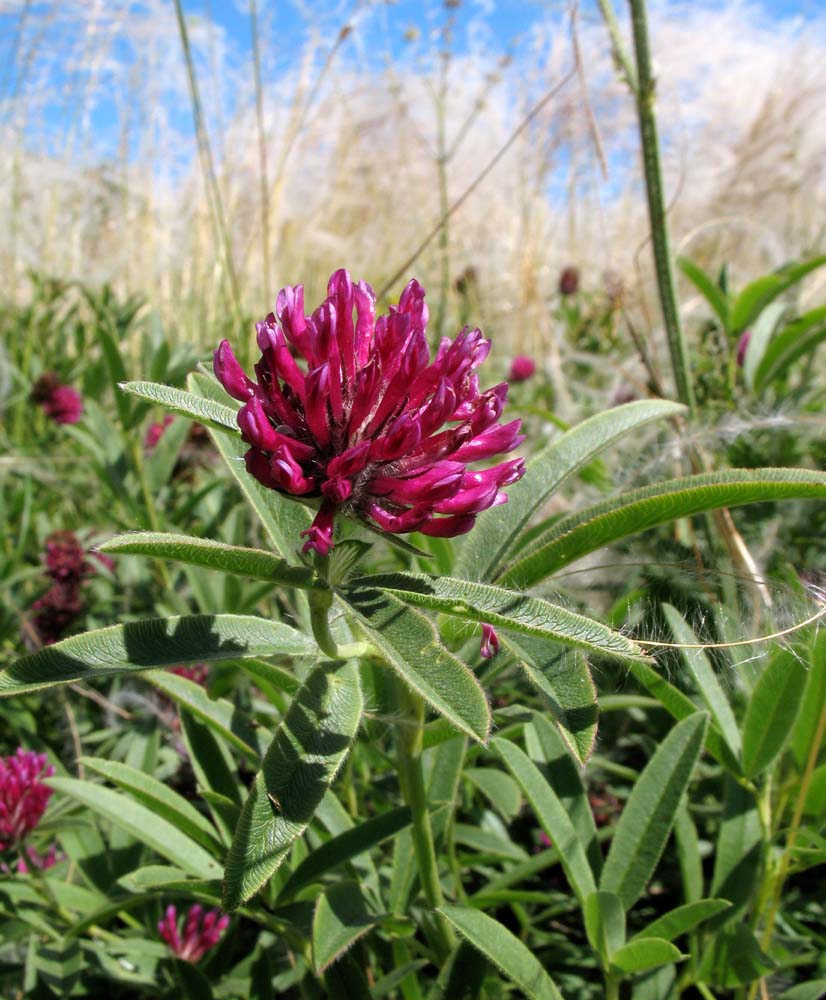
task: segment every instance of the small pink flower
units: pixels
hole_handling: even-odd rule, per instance
[[[560,273],[558,285],[558,289],[561,296],[566,297],[576,294],[579,288],[580,278],[580,273],[578,268],[574,266],[567,266]]]
[[[53,842],[47,853],[42,856],[33,846],[27,846],[25,850],[18,860],[17,869],[20,874],[28,874],[30,870],[30,865],[36,869],[43,871],[50,869],[57,863],[58,859],[56,846]]]
[[[203,687],[206,687],[209,679],[209,669],[206,664],[200,663],[187,666],[183,665],[170,668],[170,672],[193,682]]]
[[[45,541],[45,554],[44,558],[47,575],[57,582],[79,581],[88,574],[91,568],[86,559],[85,550],[74,533],[70,531],[59,531],[51,534]]]
[[[432,361],[425,331],[428,317],[423,288],[413,279],[389,314],[375,318],[375,294],[366,282],[353,283],[344,269],[330,277],[327,300],[310,316],[304,314],[303,286],[287,287],[278,294],[275,314],[256,325],[261,358],[255,367],[257,383],[245,374],[226,339],[216,349],[213,370],[228,393],[244,404],[237,415],[242,438],[250,447],[245,456],[247,471],[264,486],[295,497],[320,499],[320,508],[303,547],[327,556],[332,546],[335,515],[353,516],[389,533],[419,532],[438,537],[451,537],[469,531],[478,513],[508,500],[502,488],[519,480],[524,472],[524,461],[517,458],[478,472],[468,470],[467,465],[514,449],[522,440],[519,419],[505,425],[499,424],[507,393],[507,382],[481,392],[476,372],[491,348],[479,330],[463,329],[453,342],[444,337]]]
[[[482,636],[480,649],[480,653],[483,658],[491,658],[499,651],[500,647],[498,636],[493,626],[486,624],[482,624]]]
[[[48,765],[46,755],[18,748],[14,755],[0,758],[0,850],[18,846],[23,840],[39,823],[53,792],[41,780],[54,774],[54,766]]]
[[[150,425],[144,437],[144,447],[147,452],[151,452],[157,445],[167,427],[173,422],[174,418],[171,414],[167,414],[161,422],[155,422]]]
[[[44,373],[33,386],[30,398],[41,406],[46,414],[59,424],[73,424],[79,421],[83,412],[83,405],[82,398],[79,392],[71,386],[63,385],[55,373]]]
[[[747,351],[752,334],[750,330],[746,330],[742,334],[738,342],[736,357],[736,362],[738,366],[742,367],[744,364]]]
[[[195,904],[190,909],[184,921],[182,935],[180,931],[176,907],[172,904],[167,907],[164,918],[158,923],[159,934],[175,957],[194,964],[219,942],[229,923],[229,917],[216,908],[205,913],[200,905]]]
[[[77,580],[71,579],[64,582],[56,582],[39,598],[32,605],[32,623],[42,644],[47,645],[54,644],[85,610],[85,604],[81,596],[80,585]]]
[[[530,357],[526,356],[518,356],[513,359],[508,377],[509,383],[517,383],[525,381],[529,379],[535,374],[536,367],[535,361]]]

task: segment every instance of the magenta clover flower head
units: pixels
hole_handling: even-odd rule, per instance
[[[83,402],[80,393],[72,387],[62,384],[55,373],[47,372],[40,377],[32,388],[31,399],[40,405],[48,416],[59,424],[73,424],[79,421],[83,412]]]
[[[169,905],[166,909],[164,917],[157,925],[161,937],[175,957],[191,963],[196,963],[213,947],[219,942],[229,923],[229,916],[221,914],[220,910],[214,909],[204,912],[200,905],[195,904],[189,910],[183,922],[183,933],[179,927],[177,911],[175,905]]]
[[[520,355],[513,359],[508,377],[509,383],[516,383],[525,381],[529,379],[534,375],[536,368],[536,363],[532,357]]]
[[[207,665],[203,663],[198,663],[190,665],[180,665],[171,668],[170,672],[185,679],[189,680],[203,687],[208,686],[209,676],[209,669]]]
[[[54,774],[54,766],[48,765],[46,755],[18,748],[14,755],[0,758],[0,850],[18,845],[38,824],[54,791],[41,780]]]
[[[328,297],[311,316],[304,315],[303,286],[287,287],[278,294],[276,311],[256,326],[261,359],[255,366],[256,383],[245,374],[225,339],[215,352],[215,374],[229,394],[244,403],[237,416],[242,438],[250,446],[245,456],[247,471],[265,486],[295,497],[322,500],[303,549],[325,555],[331,550],[335,514],[352,516],[390,534],[418,531],[431,536],[450,537],[469,531],[478,513],[508,500],[503,489],[523,476],[524,460],[514,459],[474,472],[467,465],[510,451],[521,443],[520,420],[499,424],[507,394],[507,382],[481,392],[476,372],[491,348],[478,329],[464,328],[453,341],[444,337],[432,360],[426,337],[428,313],[423,288],[412,279],[388,314],[375,317],[375,294],[366,282],[352,283],[347,270],[338,270],[328,281]]]

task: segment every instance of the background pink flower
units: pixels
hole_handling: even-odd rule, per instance
[[[526,381],[534,375],[536,368],[536,364],[532,357],[521,355],[513,359],[508,377],[508,382],[515,383]]]
[[[164,917],[158,924],[159,933],[175,957],[191,963],[196,963],[213,947],[219,942],[229,923],[229,917],[216,908],[205,913],[200,905],[195,904],[190,909],[183,923],[183,934],[180,929],[176,907],[172,904],[167,907]]]
[[[41,780],[54,774],[54,767],[48,764],[46,755],[18,748],[13,755],[0,758],[0,850],[18,846],[38,824],[54,791]]]

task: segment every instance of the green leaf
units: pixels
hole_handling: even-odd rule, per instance
[[[518,642],[509,637],[502,640],[505,649],[513,655],[530,681],[539,691],[550,709],[559,732],[579,764],[584,766],[590,756],[596,740],[598,717],[597,694],[586,659],[579,650],[559,650],[536,638],[519,636]]]
[[[626,974],[638,973],[678,961],[685,957],[678,948],[668,941],[656,938],[645,938],[631,941],[612,955],[611,962],[614,967]]]
[[[313,918],[312,935],[313,962],[317,973],[322,973],[381,919],[369,914],[358,883],[350,881],[336,883],[319,896]]]
[[[670,941],[692,930],[701,923],[718,914],[731,908],[731,903],[724,899],[706,899],[683,905],[672,910],[653,921],[632,937],[631,942],[646,938],[655,938]]]
[[[530,546],[530,552],[509,566],[500,579],[501,585],[522,588],[532,586],[563,567],[618,540],[666,522],[717,508],[794,498],[814,498],[826,496],[826,473],[800,469],[737,469],[691,476],[647,486],[605,501],[559,520]]]
[[[47,780],[50,787],[78,801],[133,837],[140,843],[145,844],[186,872],[200,878],[210,879],[220,877],[220,866],[202,847],[152,810],[128,797],[103,786],[67,777],[53,777]]]
[[[290,626],[253,617],[228,615],[194,615],[178,617],[151,619],[109,627],[68,638],[20,659],[0,674],[0,697],[29,692],[56,685],[163,667],[251,656],[301,656],[313,651],[312,642]]]
[[[826,979],[820,979],[810,982],[797,985],[790,988],[779,995],[778,1000],[821,1000],[826,994]]]
[[[490,710],[484,692],[473,674],[465,664],[441,645],[431,622],[423,615],[409,607],[385,591],[353,585],[342,590],[339,596],[356,616],[371,640],[406,684],[415,691],[459,730],[482,742],[487,741],[491,725]]]
[[[754,321],[768,304],[811,272],[826,263],[826,256],[820,256],[801,263],[787,265],[768,275],[764,275],[746,286],[736,298],[731,308],[729,329],[732,334],[740,334]]]
[[[709,659],[702,649],[679,649],[680,654],[697,687],[699,693],[734,757],[739,757],[742,747],[740,732],[732,709]],[[687,645],[698,644],[698,638],[676,609],[670,605],[662,604],[662,609],[677,643]]]
[[[494,919],[477,910],[456,906],[444,906],[439,909],[450,923],[473,945],[517,985],[528,1000],[562,1000],[562,996],[550,977],[528,947],[513,934]]]
[[[487,798],[508,823],[515,817],[521,807],[522,797],[518,786],[511,777],[496,768],[468,768],[463,773],[464,777],[473,783]]]
[[[675,719],[683,720],[697,712],[698,706],[686,695],[667,681],[654,669],[646,663],[631,661],[628,668],[639,683],[650,692]],[[732,754],[716,726],[712,723],[706,733],[705,748],[716,760],[733,773],[738,775],[742,772],[739,762]]]
[[[125,392],[161,406],[168,410],[194,419],[224,431],[229,430],[239,434],[237,420],[237,410],[212,400],[205,399],[188,392],[173,387],[152,382],[140,381],[120,382],[119,387]]]
[[[224,890],[224,908],[229,911],[248,899],[263,886],[283,862],[296,838],[303,833],[342,764],[356,735],[363,707],[357,666],[354,662],[334,663],[317,666],[296,695],[269,748],[244,805],[226,863]]]
[[[588,941],[602,961],[603,967],[607,968],[615,952],[619,951],[625,943],[626,935],[626,924],[625,913],[621,900],[614,893],[603,891],[594,891],[588,895],[583,904],[583,917]]]
[[[683,896],[687,904],[699,902],[703,898],[704,877],[697,830],[684,797],[677,811],[674,827],[674,838],[680,872]]]
[[[410,807],[397,808],[362,823],[334,837],[315,849],[296,867],[278,894],[279,903],[286,901],[307,885],[315,881],[338,866],[371,849],[388,838],[393,837],[411,824]]]
[[[771,656],[769,663],[760,676],[748,704],[743,726],[743,766],[745,775],[751,778],[765,771],[782,749],[792,732],[806,684],[806,670],[793,651],[778,647]]]
[[[600,882],[600,889],[617,893],[626,909],[630,908],[642,893],[654,870],[667,841],[683,793],[686,789],[703,744],[708,718],[704,713],[696,713],[675,726],[659,747],[638,778],[617,825]]]
[[[120,762],[93,757],[81,757],[79,763],[92,770],[131,793],[141,803],[172,824],[184,834],[198,843],[214,856],[223,855],[223,849],[212,825],[192,804],[164,783],[151,776]]]
[[[545,601],[496,586],[447,577],[433,577],[422,574],[391,573],[369,576],[353,581],[353,588],[375,588],[394,594],[406,603],[500,628],[557,642],[620,658],[646,658],[641,649],[625,636],[594,620]]]
[[[135,554],[167,559],[217,570],[224,573],[236,574],[279,584],[306,589],[326,589],[326,585],[309,566],[297,567],[266,551],[235,546],[216,541],[183,535],[152,532],[131,532],[113,538],[98,547],[100,551],[118,554]]]
[[[703,296],[719,318],[724,330],[728,330],[729,322],[729,304],[728,297],[725,293],[701,267],[687,257],[678,257],[676,263],[678,267],[695,286]]]
[[[730,928],[717,932],[705,946],[699,965],[697,976],[698,980],[714,986],[731,988],[745,985],[773,971],[776,967],[772,959],[763,953],[753,932],[741,923]]]
[[[497,753],[516,779],[545,831],[559,854],[561,863],[572,888],[581,902],[596,889],[594,877],[583,846],[569,817],[558,797],[536,766],[522,750],[510,741],[500,738],[493,738],[492,749]]]
[[[807,646],[801,651],[808,664],[806,688],[790,742],[790,748],[799,769],[804,769],[817,734],[822,707],[826,704],[826,631],[816,628]]]
[[[726,775],[723,793],[723,812],[715,852],[713,873],[710,892],[713,897],[726,899],[731,902],[732,908],[713,920],[712,926],[716,928],[730,922],[747,907],[753,898],[754,888],[759,881],[762,864],[763,837],[758,810],[754,794],[730,777]]]
[[[234,746],[257,767],[266,747],[267,732],[258,729],[252,719],[243,712],[232,702],[220,698],[212,699],[202,686],[186,678],[173,674],[160,673],[146,678],[159,690],[218,734],[223,740]]]
[[[300,553],[301,543],[301,532],[310,526],[312,518],[308,509],[298,502],[262,485],[246,472],[244,456],[249,447],[238,436],[232,436],[210,430],[212,440],[250,505],[256,513],[280,556],[293,565],[304,566]],[[194,394],[212,401],[229,398],[218,382],[210,376],[195,372],[189,375],[187,385]]]
[[[463,544],[456,567],[457,576],[474,580],[493,579],[501,570],[508,556],[518,543],[519,536],[530,520],[567,479],[626,434],[653,421],[673,416],[684,411],[683,406],[667,401],[648,400],[633,402],[604,412],[586,420],[554,441],[528,462],[526,474],[521,481],[508,488],[508,504],[481,515],[474,530]]]
[[[759,395],[774,381],[784,374],[795,361],[812,353],[826,338],[826,306],[809,311],[788,324],[771,339],[755,367],[752,378],[752,388]]]
[[[584,847],[591,869],[597,878],[601,872],[603,859],[597,836],[597,831],[590,804],[580,771],[575,765],[560,732],[545,718],[535,711],[531,723],[525,726],[524,733],[528,754],[556,793],[570,818],[580,842]]]
[[[751,326],[750,333],[743,361],[743,374],[744,380],[749,389],[753,389],[753,378],[755,370],[761,359],[778,325],[786,312],[786,306],[782,303],[775,302],[768,305],[760,314]]]

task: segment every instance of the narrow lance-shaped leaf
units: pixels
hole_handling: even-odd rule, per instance
[[[500,580],[503,586],[529,587],[588,554],[624,538],[675,519],[723,507],[796,498],[826,497],[826,473],[811,470],[778,468],[774,469],[741,469],[696,475],[659,483],[623,494],[561,519],[531,543],[530,550],[506,569]]]
[[[166,559],[276,583],[306,589],[324,589],[326,585],[309,566],[294,566],[270,552],[232,545],[203,538],[161,532],[133,532],[117,536],[98,546],[100,551],[116,554],[134,554]]]
[[[701,923],[731,908],[731,903],[724,899],[711,898],[689,903],[674,909],[653,921],[631,939],[632,941],[644,938],[657,938],[670,941],[692,930]]]
[[[613,954],[611,960],[612,966],[626,974],[637,973],[675,962],[685,958],[676,946],[665,940],[658,938],[643,938],[629,942]]]
[[[399,597],[406,603],[474,621],[624,659],[647,658],[637,644],[599,622],[546,601],[495,586],[447,577],[433,577],[422,574],[393,573],[361,578],[353,582],[354,587],[374,587]]]
[[[811,272],[826,263],[826,256],[820,256],[800,263],[787,265],[772,274],[762,276],[749,284],[739,294],[732,305],[730,315],[730,331],[736,334],[745,330],[768,304]]]
[[[238,432],[237,411],[231,407],[215,401],[202,398],[185,391],[173,387],[152,382],[141,381],[121,382],[119,387],[125,392],[161,406],[170,411],[196,419],[218,429]]]
[[[281,865],[296,838],[303,833],[344,760],[357,732],[363,707],[357,664],[350,662],[322,664],[314,670],[296,695],[269,748],[244,805],[227,859],[224,887],[224,908],[233,910],[260,889]]]
[[[617,894],[627,909],[631,907],[644,890],[665,846],[683,794],[687,786],[702,747],[708,716],[703,713],[696,713],[675,726],[659,747],[639,777],[617,824],[609,853],[603,870],[599,888]]]
[[[693,261],[685,257],[678,257],[676,263],[679,268],[701,293],[719,318],[724,330],[728,331],[729,319],[729,303],[727,295],[711,277]]]
[[[253,617],[229,615],[195,615],[152,619],[110,627],[71,637],[20,659],[0,674],[0,696],[10,696],[57,685],[168,666],[253,656],[300,656],[309,654],[315,647],[311,641],[290,626]]]
[[[751,778],[763,772],[777,756],[792,733],[806,684],[807,670],[793,652],[779,647],[771,657],[768,664],[760,676],[748,704],[743,726],[743,766],[745,775]]]
[[[567,813],[553,790],[536,766],[519,747],[505,739],[495,738],[492,742],[492,747],[506,765],[524,792],[543,828],[558,851],[565,874],[572,888],[581,902],[596,889],[593,873],[586,856],[584,846],[580,841]]]
[[[241,710],[233,702],[223,698],[211,698],[203,686],[187,678],[171,673],[157,673],[148,678],[149,682],[169,698],[217,733],[222,740],[233,746],[257,766],[267,745],[267,732],[258,727],[251,717]]]
[[[753,381],[755,372],[786,310],[784,303],[773,302],[763,309],[750,328],[743,360],[742,371],[744,380],[749,389],[753,389]]]
[[[788,324],[771,339],[756,366],[753,374],[752,387],[757,394],[762,393],[772,381],[784,374],[793,363],[804,356],[809,355],[826,339],[826,306],[809,311]]]
[[[613,954],[624,945],[626,936],[626,918],[622,903],[616,894],[604,891],[592,891],[583,902],[583,916],[586,933],[589,942],[600,958],[604,968],[608,967]]]
[[[313,918],[312,935],[313,963],[318,973],[323,972],[381,919],[369,913],[358,883],[344,881],[331,886],[319,896]]]
[[[571,756],[567,742],[562,736],[560,731],[543,715],[534,711],[532,722],[525,726],[524,734],[528,754],[552,786],[571,820],[579,841],[583,846],[594,876],[598,879],[603,865],[603,859],[597,836],[597,831],[589,799],[580,772]]]
[[[202,847],[153,810],[114,790],[88,782],[66,777],[48,778],[48,784],[63,794],[70,796],[132,836],[139,842],[145,844],[183,870],[200,878],[212,879],[220,874],[220,865]]]
[[[683,720],[697,712],[699,706],[684,693],[668,681],[656,670],[646,663],[633,661],[629,663],[629,669],[637,681],[657,699],[663,707],[677,720]],[[716,725],[712,723],[708,728],[706,733],[705,748],[722,766],[735,775],[740,775],[742,771],[739,761],[732,753]]]
[[[138,801],[147,806],[215,856],[223,852],[214,827],[189,801],[158,779],[120,762],[93,757],[82,757],[78,763],[92,770],[131,793]]]
[[[733,711],[708,657],[701,648],[684,648],[679,651],[686,666],[695,681],[698,691],[733,755],[739,757],[741,749],[741,737]],[[671,605],[663,604],[662,609],[677,643],[689,647],[698,644],[698,638],[676,609]]]
[[[410,825],[411,816],[409,807],[404,806],[389,811],[362,823],[334,837],[315,849],[296,867],[279,893],[279,904],[291,898],[302,888],[338,866],[367,851],[383,841],[395,836]]]
[[[648,423],[681,413],[684,409],[681,405],[667,401],[647,400],[629,403],[589,418],[553,442],[528,463],[526,474],[521,481],[508,488],[508,504],[480,516],[478,524],[462,546],[456,569],[458,576],[474,580],[494,579],[518,541],[519,536],[533,516],[568,478],[627,433]]]
[[[501,640],[504,648],[513,655],[532,684],[538,689],[549,708],[559,732],[579,764],[585,766],[593,749],[597,735],[598,713],[596,689],[586,660],[581,651],[555,647],[537,638],[521,636],[516,641],[510,636]]]
[[[415,691],[459,730],[482,742],[487,741],[491,725],[490,710],[484,692],[470,669],[440,643],[432,623],[422,614],[407,606],[391,594],[369,586],[363,587],[354,585],[340,590],[341,599],[355,615],[371,640],[406,684]]]
[[[496,920],[478,910],[465,907],[445,905],[439,910],[457,930],[520,988],[521,995],[531,1000],[562,1000],[562,996],[551,978],[529,948],[511,932]]]

